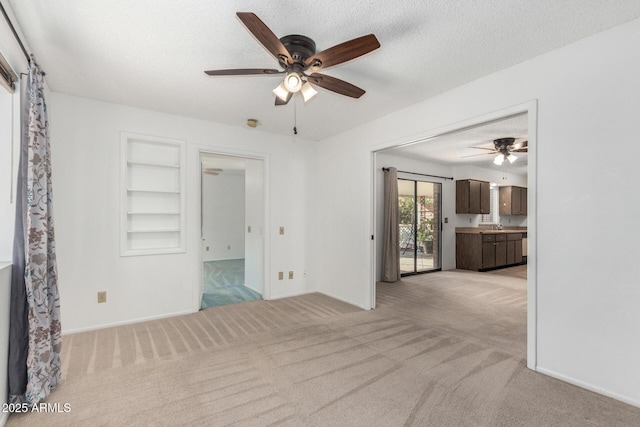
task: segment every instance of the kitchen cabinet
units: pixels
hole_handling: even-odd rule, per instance
[[[499,188],[499,215],[527,215],[527,188],[515,186],[505,186]]]
[[[480,271],[514,265],[522,263],[522,233],[513,232],[481,233],[456,233],[456,268],[469,270]]]
[[[507,249],[506,234],[502,234],[498,235],[494,234],[482,234],[482,269],[491,268],[506,265],[507,257]]]
[[[507,234],[506,249],[506,264],[509,265],[514,264],[518,264],[522,263],[523,259],[523,252],[522,233],[514,233],[512,234]]]
[[[486,214],[490,213],[490,183],[488,182],[468,179],[466,180],[456,180],[456,214]]]

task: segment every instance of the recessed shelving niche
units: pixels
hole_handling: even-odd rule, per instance
[[[123,133],[121,139],[121,256],[127,256],[176,253],[185,252],[185,142],[135,134]]]

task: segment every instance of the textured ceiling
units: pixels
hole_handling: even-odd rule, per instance
[[[498,138],[513,137],[517,143],[527,140],[528,133],[527,114],[522,114],[483,124],[470,128],[446,134],[427,141],[414,143],[381,151],[385,154],[416,160],[424,160],[449,165],[470,165],[490,169],[494,169],[520,175],[527,175],[528,153],[513,153],[518,157],[514,163],[505,162],[500,166],[493,165],[493,160],[497,154],[490,151],[474,148],[479,147],[490,149],[495,149],[493,141]]]
[[[382,2],[357,0],[293,1],[131,0],[1,0],[10,5],[30,47],[47,75],[48,84],[54,91],[241,126],[251,117],[259,120],[259,129],[284,134],[291,134],[296,107],[299,135],[318,140],[372,120],[483,76],[640,16],[640,1],[636,0],[490,0],[484,1],[462,0]],[[315,40],[318,51],[359,36],[374,32],[381,44],[381,48],[363,57],[330,69],[325,73],[354,84],[368,91],[362,98],[355,100],[323,90],[306,106],[299,100],[284,107],[275,107],[272,89],[280,82],[276,76],[235,77],[207,77],[202,71],[209,69],[234,68],[277,68],[276,61],[257,42],[236,17],[237,10],[255,12],[278,37],[289,34],[303,34]]]

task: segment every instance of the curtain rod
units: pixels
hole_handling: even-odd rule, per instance
[[[397,172],[423,176],[438,178],[444,179],[447,180],[454,180],[454,178],[453,177],[449,177],[434,175],[419,173],[404,171],[402,171],[398,170]],[[388,168],[383,167],[382,169],[383,171],[387,171],[390,169]]]
[[[4,7],[0,1],[0,8],[4,17],[12,32],[21,49],[22,50],[27,61],[28,64],[30,60],[30,57],[22,41],[16,31],[4,8]]]

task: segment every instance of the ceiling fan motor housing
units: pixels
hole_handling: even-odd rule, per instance
[[[507,137],[505,138],[501,138],[494,140],[494,145],[496,150],[500,152],[502,154],[506,156],[510,154],[510,152],[509,148],[512,147],[515,141],[515,138],[511,137]]]
[[[302,65],[305,69],[304,61],[316,53],[316,44],[311,38],[301,35],[288,35],[280,38],[280,40],[290,54],[295,64]],[[289,64],[283,63],[281,59],[281,65],[286,68]]]
[[[515,138],[511,137],[507,137],[505,138],[501,138],[494,140],[494,144],[496,149],[499,150],[502,148],[506,148],[510,146],[515,142]]]

